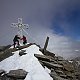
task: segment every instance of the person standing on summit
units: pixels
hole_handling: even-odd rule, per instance
[[[13,40],[14,44],[13,43],[15,49],[16,42],[18,46],[20,45],[19,42],[20,37],[17,35],[16,34]]]
[[[23,34],[23,38],[22,38],[24,46],[27,42],[27,40],[25,36]]]

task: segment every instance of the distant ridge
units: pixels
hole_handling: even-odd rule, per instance
[[[71,60],[80,61],[80,57],[75,57],[77,58],[74,58]]]

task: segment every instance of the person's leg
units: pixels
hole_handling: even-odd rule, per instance
[[[16,41],[15,43],[15,40],[13,46],[14,44],[14,49],[15,47]]]
[[[23,44],[25,45],[27,42],[28,41],[24,41]]]
[[[20,46],[19,41],[17,39],[18,45],[19,46]]]

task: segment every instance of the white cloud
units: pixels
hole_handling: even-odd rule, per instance
[[[74,0],[45,0],[13,0],[15,1],[11,0],[6,0],[8,1],[2,0],[4,1],[0,1],[0,12],[1,10],[0,18],[1,16],[0,21],[0,27],[1,25],[0,34],[0,44],[3,44],[1,45],[12,43],[12,40],[14,36],[15,35],[17,30],[15,29],[10,28],[11,23],[13,23],[17,22],[17,18],[23,18],[23,23],[28,23],[30,26],[28,30],[27,31],[28,33],[27,38],[28,36],[28,41],[31,42],[35,42],[39,44],[43,47],[46,37],[49,36],[50,38],[48,49],[53,52],[57,54],[55,55],[62,55],[64,57],[69,57],[73,55],[74,53],[75,55],[73,48],[74,50],[73,46],[75,46],[74,43],[76,44],[76,41],[74,42],[69,38],[65,36],[54,34],[54,30],[51,29],[52,25],[52,22],[55,21],[55,17],[56,13],[60,12],[63,16],[64,18],[65,16],[65,12],[66,14],[65,7],[67,10],[67,7],[71,6],[70,8],[74,6],[74,5],[78,3],[79,5],[79,0],[78,2]],[[61,26],[65,29],[67,28],[65,27]]]

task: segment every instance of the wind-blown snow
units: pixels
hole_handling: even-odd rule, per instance
[[[26,70],[28,73],[25,79],[26,80],[53,80],[50,76],[42,66],[39,62],[37,58],[33,56],[35,55],[33,54],[42,54],[39,50],[39,48],[35,45],[33,45],[29,47],[22,50],[26,50],[26,53],[28,54],[21,56],[19,56],[19,51],[17,51],[13,53],[14,55],[0,62],[0,69],[3,69],[7,71],[8,72],[11,70],[22,69]]]

